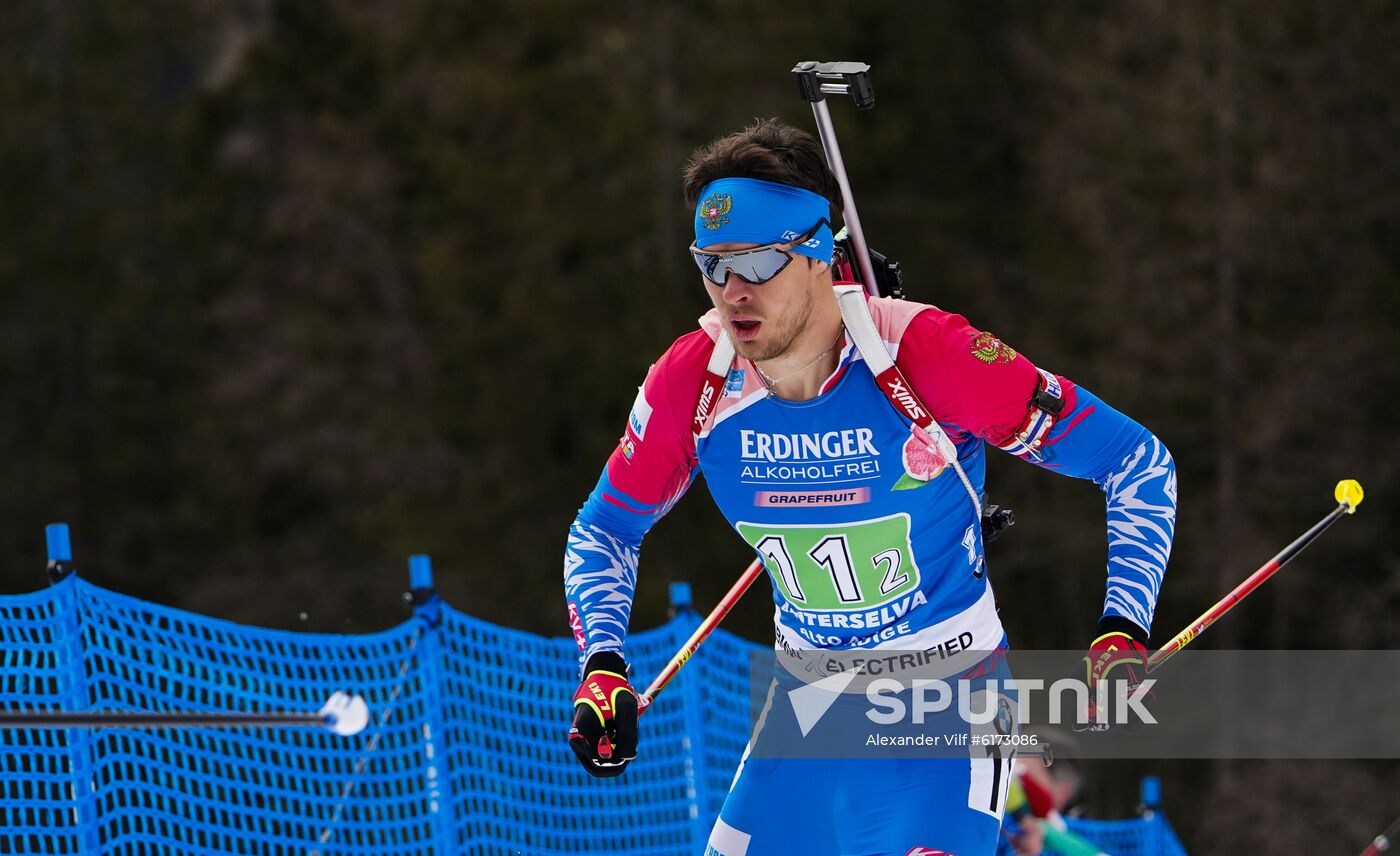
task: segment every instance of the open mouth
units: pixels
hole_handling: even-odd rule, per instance
[[[731,322],[736,338],[742,341],[747,341],[753,339],[757,334],[762,322],[757,320],[748,320],[732,319]]]

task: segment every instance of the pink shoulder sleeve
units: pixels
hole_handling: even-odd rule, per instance
[[[1005,442],[1022,426],[1039,383],[1039,372],[1034,363],[991,333],[974,329],[964,317],[929,306],[912,318],[899,341],[897,362],[918,395],[941,423],[950,424],[997,445]],[[1074,385],[1062,379],[1068,407],[1073,409]]]
[[[634,403],[618,445],[608,459],[606,472],[610,483],[622,496],[615,501],[637,503],[633,511],[653,510],[673,502],[686,487],[696,462],[695,444],[690,425],[705,366],[714,344],[702,329],[677,339],[650,369]]]

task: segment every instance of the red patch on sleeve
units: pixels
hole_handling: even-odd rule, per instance
[[[569,624],[580,652],[586,650],[586,639],[582,623],[578,612],[576,603],[572,601],[568,603],[568,610]]]
[[[931,307],[919,313],[909,325],[899,345],[898,363],[911,385],[941,424],[956,426],[997,445],[1003,442],[1024,422],[1029,404],[1039,384],[1039,373],[1029,360],[992,334],[975,329],[963,317]]]

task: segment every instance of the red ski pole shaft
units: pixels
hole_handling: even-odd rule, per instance
[[[1339,506],[1253,573],[1228,594],[1190,624],[1147,660],[1146,671],[1150,673],[1183,648],[1273,575],[1344,515],[1354,513],[1364,496],[1360,484],[1353,480],[1345,480],[1336,485],[1335,494]]]
[[[646,689],[639,697],[639,713],[644,712],[659,693],[673,678],[699,647],[730,611],[763,570],[762,561],[756,558],[746,569],[740,577]]]
[[[1361,856],[1376,856],[1390,851],[1393,844],[1400,839],[1400,819],[1397,819],[1386,831],[1373,840],[1369,846],[1362,852]]]

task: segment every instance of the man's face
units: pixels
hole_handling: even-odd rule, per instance
[[[739,355],[752,361],[777,359],[789,351],[808,324],[820,283],[820,276],[829,268],[826,264],[794,253],[791,262],[773,278],[759,285],[753,285],[731,272],[722,287],[701,278]],[[735,252],[760,246],[752,243],[726,243],[706,246],[705,251],[714,253]],[[793,245],[781,245],[785,250]]]

